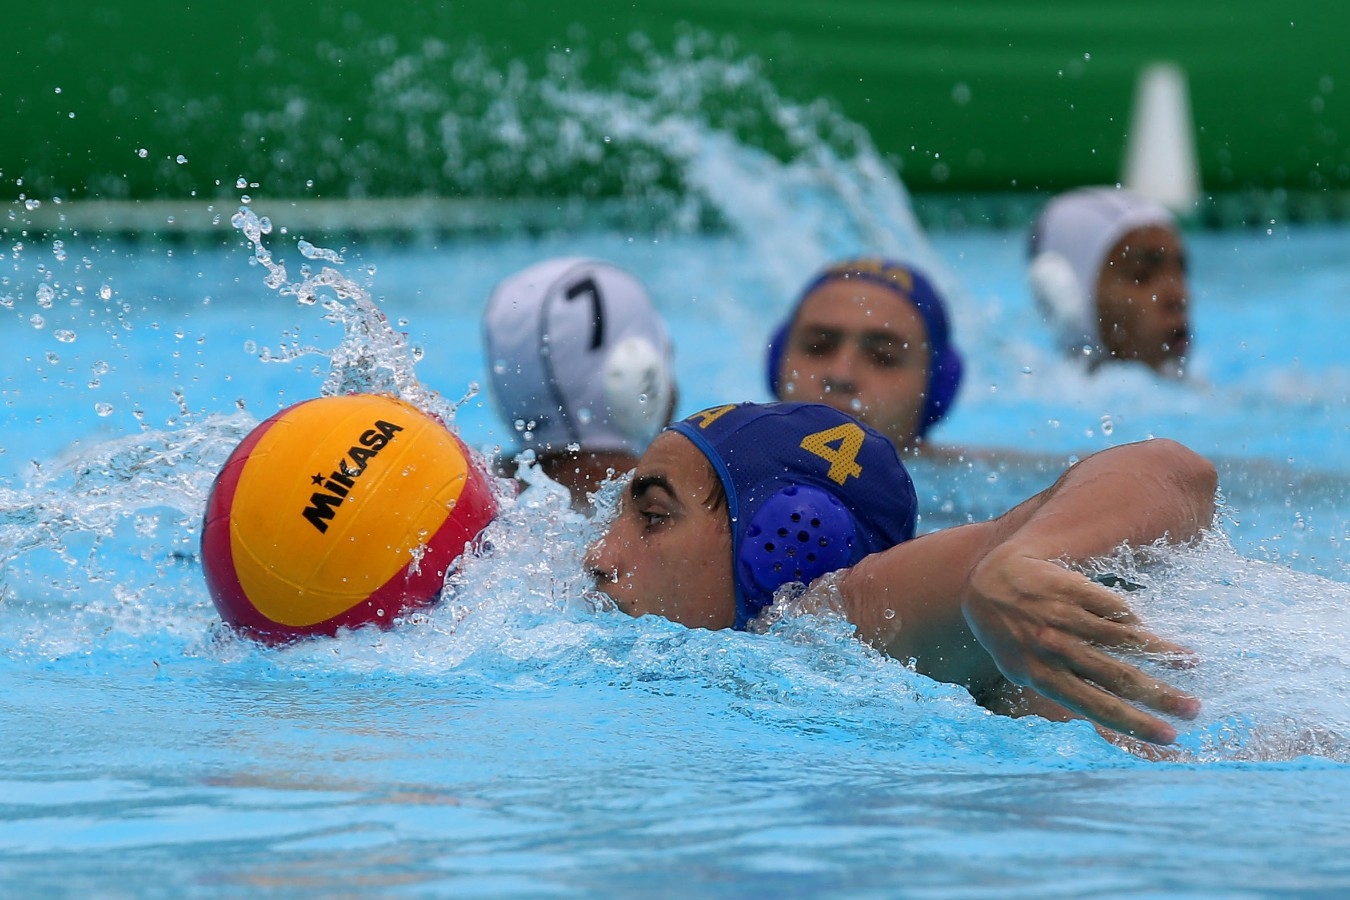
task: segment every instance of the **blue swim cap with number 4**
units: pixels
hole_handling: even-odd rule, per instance
[[[711,463],[725,490],[732,529],[737,609],[735,628],[742,629],[768,605],[778,587],[793,582],[807,583],[913,537],[916,523],[916,496],[913,484],[892,443],[874,429],[833,408],[817,404],[784,402],[765,404],[746,403],[709,408],[668,427],[690,439]]]

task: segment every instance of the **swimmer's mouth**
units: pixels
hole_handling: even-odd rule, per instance
[[[851,393],[847,394],[836,392],[827,391],[823,395],[819,402],[836,410],[851,416],[858,417],[864,413],[863,403]]]
[[[1188,330],[1178,330],[1171,335],[1166,343],[1166,347],[1170,355],[1178,357],[1182,357],[1187,355],[1189,351],[1191,342],[1191,336]]]

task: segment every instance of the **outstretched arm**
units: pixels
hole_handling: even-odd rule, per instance
[[[1064,566],[1110,554],[1122,544],[1142,546],[1163,538],[1178,542],[1191,539],[1212,523],[1216,477],[1213,466],[1177,442],[1154,440],[1105,450],[1074,465],[1051,487],[996,519],[927,535],[866,559],[843,577],[839,585],[849,615],[862,637],[899,659],[915,659],[918,670],[938,679],[966,685],[979,697],[996,693],[1005,678],[1108,728],[1163,744],[1175,739],[1175,728],[1125,701],[1136,701],[1153,710],[1191,718],[1198,712],[1198,701],[1109,654],[1107,650],[1183,651],[1144,630],[1117,593]]]

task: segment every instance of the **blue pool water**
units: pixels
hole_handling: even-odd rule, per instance
[[[267,244],[294,285],[332,268],[353,290],[308,304],[269,286],[244,235],[225,231],[221,244],[130,243],[96,235],[14,237],[3,250],[0,315],[8,362],[0,379],[0,757],[0,893],[135,895],[443,894],[1028,896],[1333,896],[1350,887],[1350,497],[1350,365],[1341,343],[1350,330],[1350,231],[1288,229],[1190,234],[1197,338],[1196,383],[1176,386],[1130,370],[1089,380],[1054,355],[1021,283],[1021,232],[917,233],[902,188],[868,157],[783,165],[711,135],[689,169],[726,203],[726,229],[326,241],[284,231],[287,205],[258,197],[249,206],[274,222]],[[931,267],[950,291],[969,378],[940,442],[1035,451],[1045,464],[916,465],[924,529],[998,514],[1085,452],[1154,434],[1180,438],[1219,463],[1225,506],[1221,531],[1204,544],[1126,572],[1147,587],[1131,597],[1151,623],[1195,647],[1203,663],[1171,676],[1206,702],[1200,720],[1183,726],[1180,761],[1148,764],[1103,743],[1087,725],[991,717],[960,690],[932,682],[856,644],[836,622],[788,618],[767,635],[710,633],[593,609],[583,602],[577,556],[596,526],[570,511],[557,488],[540,479],[493,526],[493,555],[467,561],[443,605],[396,628],[265,650],[220,630],[196,558],[201,512],[212,478],[238,439],[276,408],[333,388],[330,372],[403,391],[448,412],[471,446],[487,451],[507,438],[479,395],[478,311],[495,280],[548,254],[591,253],[639,272],[674,328],[682,413],[727,400],[762,399],[761,345],[792,291],[819,262],[861,249],[902,254]],[[337,253],[304,256],[301,237]]]

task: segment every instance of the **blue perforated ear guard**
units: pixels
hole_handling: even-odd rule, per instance
[[[836,497],[825,491],[811,486],[793,485],[782,489],[764,502],[746,528],[736,552],[736,581],[754,586],[753,596],[771,598],[778,587],[791,582],[810,583],[824,574],[851,566],[862,558],[857,533],[858,527],[851,514]],[[755,608],[747,610],[757,615],[763,604],[752,604]]]
[[[802,290],[790,314],[771,335],[766,355],[767,381],[772,396],[781,397],[780,373],[790,331],[799,313],[803,301],[822,284],[835,279],[857,278],[884,286],[915,307],[924,321],[928,335],[930,352],[928,388],[916,436],[921,437],[950,411],[960,385],[963,372],[962,360],[951,340],[945,308],[935,288],[924,275],[911,267],[893,261],[870,259],[853,259],[831,266],[818,275]],[[893,279],[877,273],[897,269],[907,272],[912,282],[912,290],[907,294]]]
[[[732,528],[733,565],[736,590],[736,628],[742,629],[771,602],[775,591],[784,584],[811,581],[913,537],[916,517],[916,499],[912,482],[893,445],[883,435],[841,412],[820,404],[788,403],[755,404],[749,403],[707,409],[669,427],[691,440],[711,464],[723,486]]]

